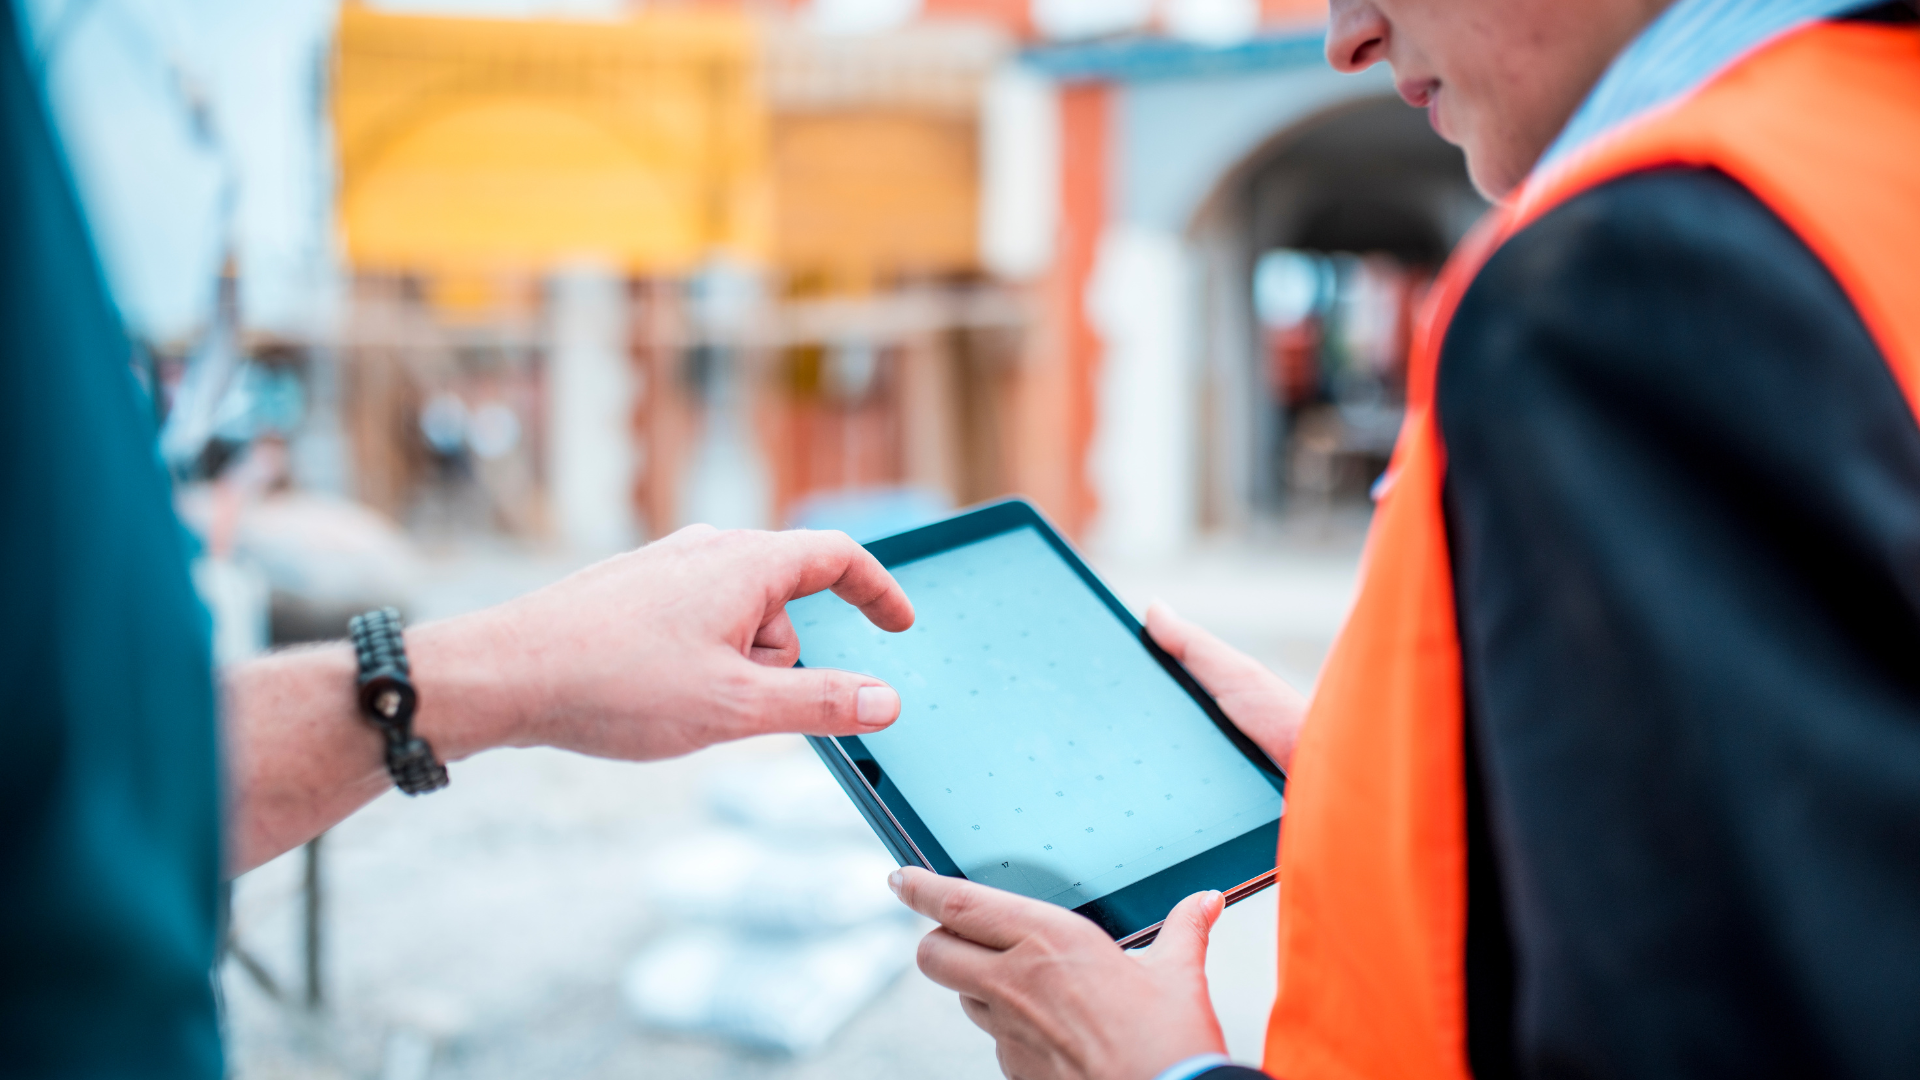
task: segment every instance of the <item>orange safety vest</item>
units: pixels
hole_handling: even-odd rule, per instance
[[[1467,856],[1461,655],[1442,501],[1445,455],[1433,409],[1435,374],[1452,311],[1482,265],[1506,239],[1577,194],[1625,174],[1665,166],[1713,167],[1741,183],[1795,231],[1834,275],[1872,333],[1911,405],[1920,412],[1920,30],[1910,26],[1832,21],[1794,31],[1748,54],[1690,95],[1601,138],[1560,166],[1536,175],[1460,247],[1432,294],[1412,360],[1407,417],[1368,543],[1364,582],[1351,617],[1327,662],[1293,761],[1280,861],[1279,991],[1268,1033],[1265,1066],[1282,1079],[1464,1080],[1468,1075],[1465,966]]]

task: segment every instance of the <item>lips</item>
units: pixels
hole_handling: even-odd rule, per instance
[[[1426,108],[1439,90],[1440,84],[1437,79],[1403,79],[1396,82],[1396,89],[1400,96],[1411,106],[1418,108]]]
[[[1413,107],[1426,109],[1431,127],[1444,139],[1447,135],[1440,109],[1441,83],[1437,80],[1409,80],[1398,80],[1396,88],[1402,98]]]

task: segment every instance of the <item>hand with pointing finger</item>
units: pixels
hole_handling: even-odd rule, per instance
[[[829,735],[864,734],[884,728],[899,716],[900,696],[880,679],[841,671],[794,668],[800,645],[785,605],[800,597],[830,589],[885,631],[906,631],[915,621],[912,605],[884,566],[842,532],[722,532],[696,525],[494,608],[406,628],[405,646],[420,701],[412,729],[448,764],[497,747],[551,746],[607,758],[647,761],[680,755],[724,741],[777,732]],[[339,643],[271,654],[223,671],[224,733],[230,789],[229,867],[238,874],[312,838],[390,787],[380,735],[357,714],[354,650]]]
[[[547,745],[613,759],[648,760],[677,756],[720,742],[774,732],[832,735],[862,734],[885,727],[899,715],[899,696],[881,680],[830,669],[793,670],[800,644],[784,607],[793,599],[830,589],[883,629],[900,632],[913,624],[914,610],[899,586],[872,555],[842,532],[726,532],[694,525],[643,548],[608,559],[549,587],[484,612],[409,630],[409,645],[429,659],[441,637],[460,639],[466,654],[487,656],[503,696],[510,696],[512,725],[490,744]]]
[[[919,945],[918,965],[931,980],[960,994],[962,1007],[973,1022],[995,1038],[999,1063],[1010,1080],[1151,1080],[1168,1067],[1197,1055],[1223,1052],[1223,1036],[1211,1004],[1204,969],[1209,934],[1224,905],[1220,892],[1205,892],[1187,898],[1171,912],[1156,942],[1144,952],[1126,953],[1092,922],[1066,909],[971,882],[911,867],[892,874],[888,883],[910,908],[940,923]]]

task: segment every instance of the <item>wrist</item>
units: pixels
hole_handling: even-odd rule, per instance
[[[414,730],[431,744],[442,759],[451,763],[497,747],[533,745],[529,710],[524,701],[526,687],[508,673],[507,655],[488,619],[470,616],[410,627],[404,632],[414,681],[419,693],[419,706],[414,718]]]

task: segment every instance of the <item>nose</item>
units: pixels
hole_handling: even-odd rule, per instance
[[[1385,59],[1390,29],[1388,21],[1372,0],[1332,0],[1325,52],[1328,60],[1335,69],[1343,73],[1357,73]]]

